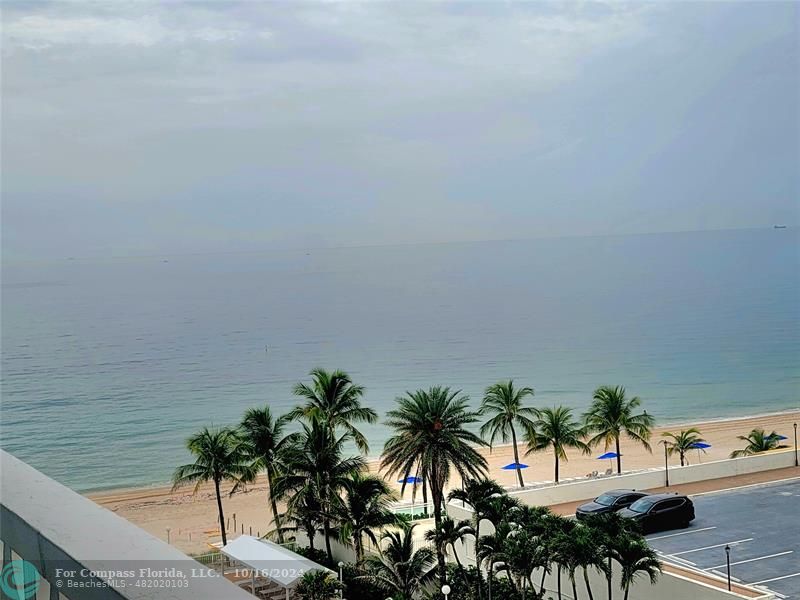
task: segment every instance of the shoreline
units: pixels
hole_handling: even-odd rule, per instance
[[[218,539],[216,503],[212,484],[204,484],[194,496],[191,488],[182,488],[172,493],[170,485],[129,488],[90,492],[83,495],[163,540],[167,538],[169,528],[171,543],[187,553],[199,553],[209,550],[209,543]],[[747,434],[753,428],[773,429],[789,438],[783,444],[792,447],[793,422],[800,422],[800,409],[752,416],[660,425],[654,428],[651,443],[653,452],[622,438],[623,470],[634,470],[663,466],[663,453],[656,447],[662,432],[695,427],[699,428],[702,436],[713,446],[704,453],[692,451],[687,457],[691,464],[728,458],[731,451],[743,446],[736,436]],[[228,497],[229,484],[225,486],[223,501],[226,518],[232,526],[235,518],[237,533],[249,533],[251,527],[254,535],[269,531],[272,516],[267,504],[267,486],[265,478],[261,477],[244,491]],[[489,476],[508,488],[515,487],[516,471],[501,471],[501,466],[514,460],[511,444],[480,448],[489,465]],[[604,451],[601,445],[588,456],[569,450],[567,461],[561,463],[562,478],[581,477],[593,471],[616,467],[611,462],[594,458]],[[521,460],[531,466],[522,472],[526,484],[553,480],[553,452],[541,452],[525,456],[523,450]],[[377,472],[379,458],[369,457],[367,462],[370,472]],[[451,489],[459,485],[459,478],[454,476],[449,485]],[[670,465],[679,465],[678,456],[671,456]],[[402,498],[408,502],[411,494],[408,488]],[[392,481],[391,486],[399,493],[399,485]],[[417,502],[422,502],[418,491]]]
[[[653,431],[661,431],[667,428],[685,428],[741,421],[748,421],[765,418],[778,417],[785,415],[794,415],[800,421],[800,406],[794,408],[742,416],[713,418],[700,420],[682,420],[658,422]],[[74,490],[82,495],[97,500],[107,496],[132,495],[153,495],[149,492],[160,494],[168,492],[171,487],[171,482],[155,482],[148,484],[118,487],[100,487],[81,490]],[[380,460],[380,455],[370,455],[364,458],[369,465]],[[511,447],[511,443],[494,444],[493,449],[498,450]]]

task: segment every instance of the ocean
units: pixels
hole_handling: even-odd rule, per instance
[[[245,408],[268,402],[279,413],[296,404],[290,389],[315,366],[344,369],[367,388],[365,402],[383,416],[402,392],[439,383],[464,390],[476,407],[486,386],[507,377],[535,388],[535,406],[570,405],[580,412],[590,403],[592,390],[602,384],[624,384],[661,423],[740,416],[798,408],[800,393],[800,231],[790,228],[401,246],[298,250],[276,252],[3,263],[1,447],[78,491],[167,483],[175,466],[190,461],[183,440],[201,426],[236,424]],[[388,432],[381,424],[362,427],[377,455]]]

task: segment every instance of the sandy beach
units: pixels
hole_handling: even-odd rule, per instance
[[[190,487],[172,493],[169,487],[156,487],[110,491],[88,495],[92,500],[123,517],[161,539],[166,540],[168,527],[170,542],[187,553],[200,553],[209,549],[209,543],[219,540],[213,486],[203,486],[194,497]],[[727,458],[731,451],[744,445],[736,436],[747,434],[752,428],[763,428],[787,436],[785,444],[792,445],[792,424],[800,420],[800,410],[768,415],[655,428],[653,434],[654,453],[650,454],[642,447],[626,440],[622,440],[623,470],[633,470],[663,465],[663,455],[656,445],[664,431],[675,431],[692,426],[697,427],[706,441],[713,446],[704,453],[692,452],[688,459],[693,464],[699,460],[705,462]],[[269,530],[271,517],[266,498],[266,483],[260,481],[248,487],[247,491],[224,498],[225,514],[233,527],[234,514],[238,532],[243,525],[245,533],[262,534]],[[561,479],[582,476],[595,470],[603,471],[615,464],[595,459],[604,450],[601,446],[588,457],[573,451],[569,453],[569,461],[561,464]],[[512,486],[516,484],[516,473],[499,468],[513,461],[513,449],[509,446],[497,446],[491,452],[488,448],[483,451],[489,463],[491,476],[503,485]],[[553,454],[544,452],[521,459],[530,467],[523,472],[526,483],[553,480]],[[369,463],[371,471],[377,471],[379,459],[371,459]],[[679,460],[676,454],[670,460],[670,465],[679,465]],[[410,490],[406,490],[406,497],[410,497]],[[459,485],[455,479],[450,485]]]

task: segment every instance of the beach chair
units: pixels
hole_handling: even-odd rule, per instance
[[[611,468],[607,468],[605,472],[605,476],[608,476],[613,474],[613,469]]]

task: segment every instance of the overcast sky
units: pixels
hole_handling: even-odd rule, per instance
[[[800,193],[800,54],[798,50],[798,3],[743,2],[531,3],[324,3],[266,2],[132,3],[108,2],[3,2],[2,22],[2,150],[3,250],[6,257],[51,257],[173,253],[266,248],[515,238],[797,224]]]

